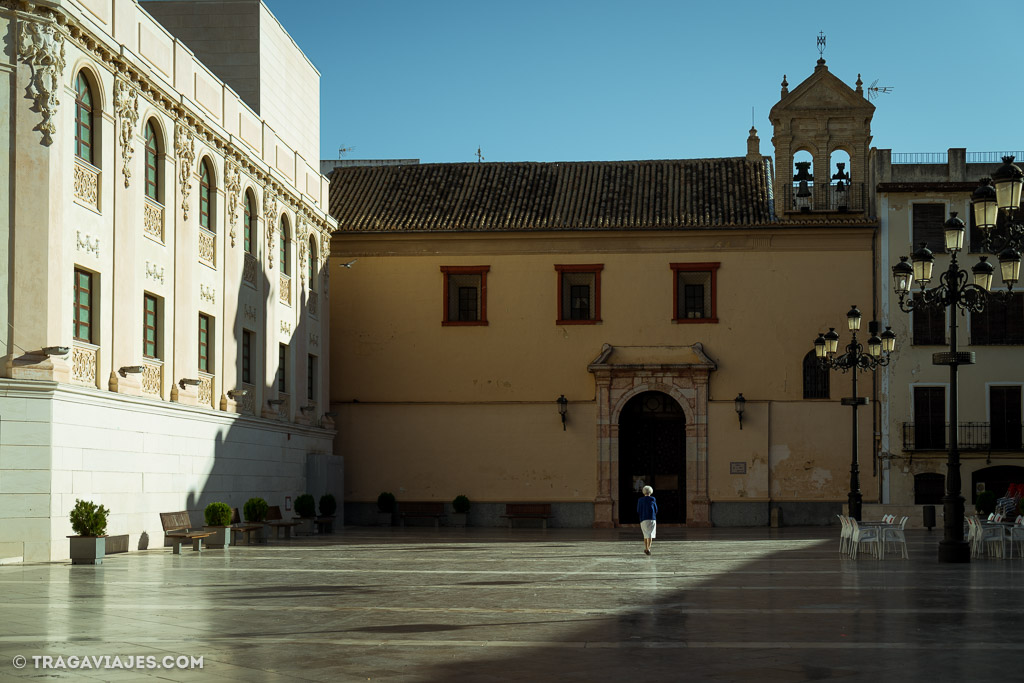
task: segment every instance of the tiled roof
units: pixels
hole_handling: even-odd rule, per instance
[[[330,176],[330,213],[339,221],[339,231],[523,231],[527,230],[708,228],[758,226],[772,222],[770,157],[754,163],[743,157],[706,159],[600,162],[535,163],[531,162],[431,164],[384,167],[337,168]]]

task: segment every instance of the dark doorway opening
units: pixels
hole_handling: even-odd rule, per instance
[[[658,505],[658,521],[665,523],[685,523],[685,496],[686,474],[685,466],[686,420],[681,407],[670,395],[652,390],[636,396],[623,407],[619,422],[619,523],[638,523],[636,505],[644,485],[652,485]]]
[[[975,502],[977,494],[983,490],[993,491],[997,498],[1005,497],[1010,484],[1024,484],[1024,467],[1008,465],[1002,466],[991,466],[975,471],[972,475],[972,489],[969,499],[972,504]]]

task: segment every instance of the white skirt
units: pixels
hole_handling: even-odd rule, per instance
[[[656,536],[656,520],[645,520],[640,522],[640,526],[645,539],[649,538],[654,539]]]

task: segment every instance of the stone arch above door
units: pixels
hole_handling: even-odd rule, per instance
[[[613,346],[606,343],[597,357],[587,368],[595,377],[597,388],[597,450],[598,494],[595,500],[594,527],[613,527],[618,519],[618,426],[622,409],[631,398],[647,391],[658,391],[669,395],[679,403],[686,417],[686,518],[688,526],[710,526],[710,516],[707,475],[707,442],[708,388],[709,374],[718,367],[705,353],[700,343],[689,346]]]

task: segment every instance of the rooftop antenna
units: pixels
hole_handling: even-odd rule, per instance
[[[482,154],[481,148],[482,147],[478,146],[478,150],[476,151],[476,155],[479,163],[485,160],[484,156]]]
[[[820,31],[817,37],[817,49],[819,53],[819,59],[823,61],[823,53],[825,49],[826,45],[826,35]]]
[[[752,129],[755,125],[755,111],[753,105],[751,109],[751,113]]]
[[[339,158],[344,157],[347,153],[355,150],[355,146],[345,146],[343,142],[339,149]]]
[[[873,100],[880,94],[887,94],[894,91],[894,87],[890,86],[877,86],[878,80],[876,78],[866,90],[868,99]]]

